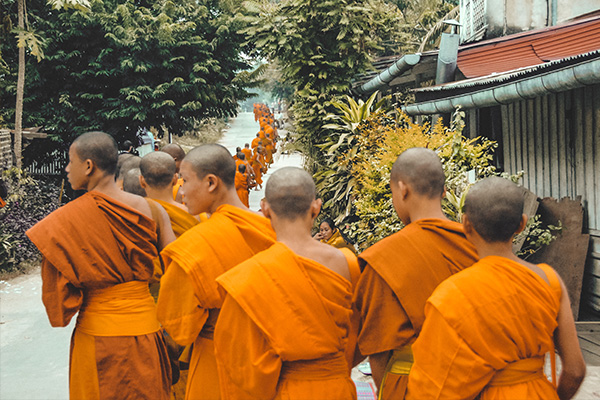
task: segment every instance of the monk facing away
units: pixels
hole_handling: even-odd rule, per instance
[[[152,260],[158,255],[157,247],[162,248],[174,239],[166,212],[157,206],[154,215],[148,202],[144,198],[119,190],[114,178],[118,153],[117,144],[111,136],[100,132],[90,132],[78,137],[70,147],[67,171],[69,181],[75,190],[85,189],[87,193],[50,214],[26,233],[42,254],[42,297],[51,325],[57,327],[65,327],[74,315],[79,312],[71,342],[70,363],[70,398],[75,399],[112,399],[117,398],[168,399],[171,380],[168,355],[156,315],[156,308],[147,286],[153,271]],[[157,222],[163,234],[157,244]]]
[[[213,334],[225,293],[214,280],[226,271],[272,245],[275,240],[275,234],[268,219],[247,209],[240,200],[234,187],[235,163],[226,147],[214,144],[206,144],[191,150],[184,159],[181,166],[181,173],[184,180],[183,191],[189,211],[193,214],[205,212],[212,214],[209,219],[184,233],[161,253],[165,262],[166,272],[162,278],[158,301],[158,318],[174,340],[182,345],[193,344],[186,394],[186,399],[220,399],[219,381],[214,353]]]
[[[476,183],[469,192],[465,201],[463,222],[466,236],[474,244],[481,259],[471,267],[454,275],[439,285],[428,301],[425,309],[426,317],[421,333],[414,345],[414,364],[410,375],[407,398],[418,399],[458,398],[463,399],[569,399],[575,394],[583,379],[586,367],[580,349],[567,291],[561,279],[551,267],[545,264],[534,265],[518,258],[512,251],[512,238],[524,228],[528,217],[523,213],[524,196],[522,191],[514,183],[499,177],[491,177]],[[543,375],[544,355],[549,352],[553,360],[555,344],[562,361],[562,371],[556,387]]]
[[[344,252],[312,239],[311,232],[313,221],[320,211],[321,201],[315,198],[315,187],[311,176],[301,168],[287,167],[275,172],[268,181],[262,206],[263,213],[270,219],[277,236],[277,243],[217,278],[217,282],[227,291],[215,332],[215,348],[223,399],[356,399],[356,390],[350,376],[350,368],[347,350],[351,325],[352,276],[357,278],[360,273],[356,257],[346,248]]]
[[[438,284],[453,274],[473,264],[477,258],[474,247],[466,238],[461,224],[448,220],[443,213],[441,203],[444,192],[445,175],[439,157],[431,150],[423,148],[412,148],[403,152],[394,163],[391,172],[390,183],[394,208],[405,226],[402,230],[382,240],[360,254],[359,261],[364,268],[353,298],[360,313],[361,325],[358,341],[360,352],[369,357],[374,380],[383,399],[403,399],[412,362],[411,345],[419,334],[424,320],[424,304]]]

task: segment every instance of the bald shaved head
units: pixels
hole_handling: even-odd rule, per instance
[[[186,155],[185,151],[183,149],[180,145],[173,143],[164,146],[161,150],[161,151],[173,156],[171,157],[177,161],[179,161],[183,160]]]
[[[266,185],[265,194],[266,200],[275,214],[281,218],[293,220],[306,214],[310,209],[312,201],[316,199],[316,191],[314,182],[310,174],[301,168],[295,167],[285,167],[276,171],[268,180]]]
[[[137,156],[132,155],[132,156],[126,159],[121,165],[118,171],[117,172],[117,179],[124,179],[124,177],[128,171],[132,169],[139,168],[141,161],[141,157]]]
[[[142,188],[139,179],[141,172],[139,168],[133,168],[126,172],[123,177],[123,189],[124,191],[144,197],[146,197],[146,192],[144,188]]]
[[[170,155],[163,152],[152,152],[143,157],[140,163],[140,167],[141,173],[144,179],[149,186],[155,188],[164,188],[168,186],[173,182],[173,178],[176,172],[176,167],[175,160]]]
[[[203,179],[206,175],[211,174],[215,175],[224,183],[226,187],[230,188],[234,187],[234,183],[236,168],[235,162],[226,148],[217,144],[204,144],[193,149],[184,157],[184,162],[189,163],[199,179]]]
[[[115,175],[118,158],[118,147],[116,142],[112,136],[102,132],[88,132],[78,137],[72,144],[77,154],[81,160],[92,160],[97,167],[108,175]]]
[[[437,154],[433,151],[429,149],[416,147],[405,150],[397,159],[394,163],[391,172],[390,180],[393,182],[402,181],[410,185],[415,192],[430,199],[435,198],[441,198],[444,192],[445,176],[441,161]]]
[[[489,177],[478,182],[471,187],[466,197],[464,211],[477,233],[487,242],[505,242],[511,239],[518,229],[521,221],[524,205],[524,190],[509,180],[498,177]]]

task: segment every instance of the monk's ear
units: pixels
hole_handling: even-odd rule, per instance
[[[141,175],[139,175],[139,179],[140,185],[142,188],[146,189],[148,185],[147,184],[143,176]]]
[[[463,214],[462,219],[463,228],[466,235],[472,235],[474,229],[467,215],[468,214]]]
[[[313,219],[313,220],[319,215],[322,205],[322,199],[319,198],[312,201],[310,209],[311,215],[311,219]]]
[[[202,180],[208,185],[207,191],[210,193],[214,192],[218,187],[220,183],[219,179],[216,175],[212,174],[206,174]]]
[[[97,167],[96,166],[94,162],[90,159],[86,159],[83,164],[84,164],[85,174],[86,176],[90,176]]]
[[[264,197],[260,202],[261,211],[266,218],[270,219],[272,218],[272,214],[271,209],[269,204]]]
[[[411,188],[408,184],[401,180],[396,181],[398,182],[393,182],[390,184],[395,184],[397,185],[398,193],[401,199],[403,200],[407,197],[409,193]]]
[[[176,172],[174,175],[171,183],[173,187],[177,182],[178,180],[178,175]]]
[[[521,233],[525,228],[527,224],[528,218],[529,217],[525,214],[522,214],[520,223],[515,233],[515,235]]]

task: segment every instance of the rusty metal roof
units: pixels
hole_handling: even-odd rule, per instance
[[[475,78],[537,65],[594,51],[600,49],[600,15],[595,17],[579,20],[565,24],[484,41],[460,47],[458,55],[458,67],[466,78]]]

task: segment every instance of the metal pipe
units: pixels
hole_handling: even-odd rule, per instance
[[[400,75],[415,65],[420,61],[420,53],[409,54],[402,57],[385,70],[372,79],[354,90],[359,94],[369,94],[387,85],[396,77]]]
[[[550,72],[543,75],[524,79],[503,85],[467,94],[407,105],[402,108],[408,115],[418,115],[442,113],[451,113],[460,105],[462,109],[480,108],[507,104],[522,100],[536,98],[547,94],[565,91],[600,83],[600,59],[595,59],[580,64],[559,70]]]

